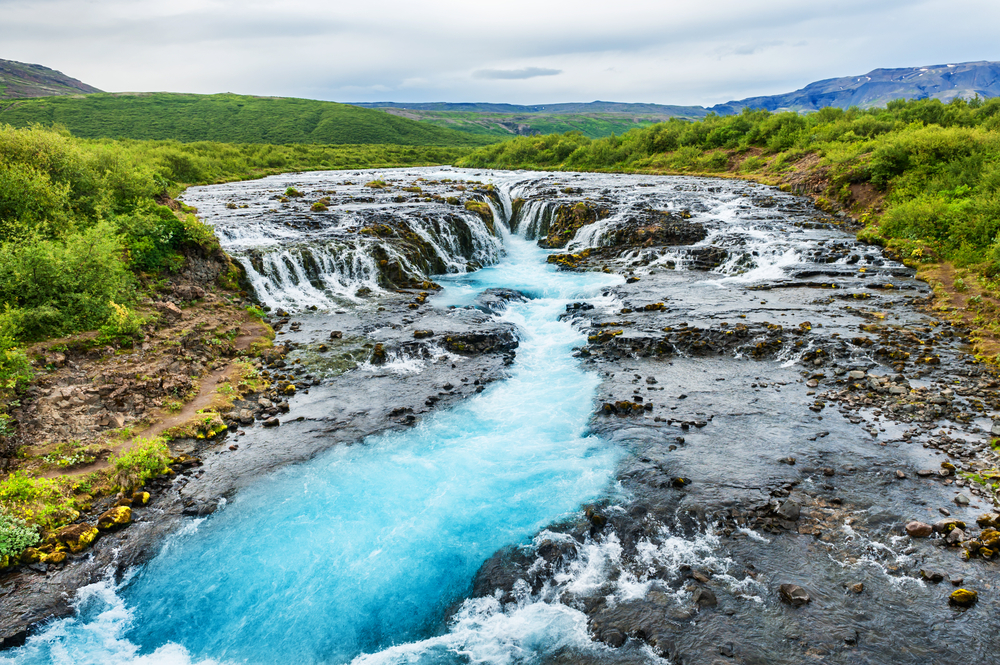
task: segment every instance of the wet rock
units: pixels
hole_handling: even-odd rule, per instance
[[[930,525],[919,521],[912,521],[906,524],[905,529],[908,536],[915,538],[920,538],[929,537],[934,532],[934,528]]]
[[[147,505],[150,499],[150,493],[145,491],[139,492],[134,492],[131,498],[130,502],[132,507],[138,507],[142,506]]]
[[[945,541],[950,545],[956,545],[962,542],[965,538],[965,532],[960,528],[954,528],[949,532],[945,538]]]
[[[343,337],[343,332],[341,331],[332,331],[329,336],[329,339],[332,340],[342,339]]]
[[[954,497],[954,502],[958,505],[962,507],[968,506],[970,503],[970,499],[964,495],[960,494]]]
[[[280,420],[276,417],[272,417],[263,421],[263,427],[276,427],[280,425]]]
[[[938,521],[934,523],[933,528],[936,533],[946,534],[957,528],[958,529],[966,529],[966,523],[960,519],[954,518],[946,518]]]
[[[371,364],[376,365],[381,365],[387,363],[387,355],[383,344],[377,343],[374,347],[371,354],[370,359]]]
[[[413,333],[413,337],[416,339],[423,339],[431,337],[435,334],[432,330],[415,330]]]
[[[800,516],[801,506],[799,503],[793,500],[787,500],[781,504],[775,512],[781,517],[787,520],[794,521],[798,520]]]
[[[1000,529],[1000,513],[992,512],[980,515],[977,519],[977,525],[983,528],[991,527],[995,529]]]
[[[971,590],[961,588],[953,591],[949,598],[949,602],[954,605],[962,607],[968,607],[976,603],[978,599],[978,592]]]
[[[850,588],[853,593],[858,594],[862,593],[864,591],[864,587],[863,583],[859,583],[853,584]]]
[[[249,425],[253,424],[254,420],[254,414],[251,410],[247,409],[241,409],[238,414],[238,422],[243,425]]]
[[[852,380],[860,380],[865,378],[867,374],[863,371],[856,370],[848,372],[848,378]]]
[[[510,302],[523,302],[528,300],[526,295],[516,290],[503,288],[492,288],[484,290],[475,300],[476,306],[480,309],[494,313],[499,313],[506,310]],[[571,311],[569,304],[566,311]],[[593,309],[592,305],[589,309]]]
[[[132,519],[132,509],[128,506],[117,506],[107,511],[100,516],[97,525],[99,530],[106,531],[113,530],[124,527],[131,523]]]
[[[898,479],[906,479],[907,477],[906,473],[901,470],[897,470],[896,469],[895,474]]]
[[[697,607],[702,608],[714,607],[718,605],[717,599],[714,593],[711,589],[704,587],[697,587],[692,594],[692,599]]]
[[[782,601],[794,607],[802,606],[811,600],[807,592],[800,586],[793,584],[782,584],[779,588],[779,594]]]
[[[927,582],[934,584],[938,584],[944,580],[944,575],[939,572],[922,569],[919,571],[922,579]]]

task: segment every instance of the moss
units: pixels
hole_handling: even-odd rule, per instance
[[[63,527],[56,532],[55,539],[75,554],[79,553],[90,547],[97,538],[99,534],[99,530],[95,526],[84,523],[82,524],[75,524]]]
[[[132,519],[132,509],[128,506],[115,506],[101,515],[97,524],[98,529],[106,531],[112,530],[123,527],[131,523]]]

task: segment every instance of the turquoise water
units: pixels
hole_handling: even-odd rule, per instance
[[[559,273],[544,263],[546,253],[525,240],[507,237],[505,258],[500,264],[469,275],[448,278],[435,306],[464,305],[485,287],[519,288],[534,297],[526,303],[512,303],[503,317],[519,326],[522,337],[510,378],[407,431],[371,437],[359,445],[337,447],[306,464],[289,467],[260,480],[211,517],[194,522],[121,586],[93,585],[79,595],[77,616],[57,622],[0,661],[16,663],[132,663],[139,662],[346,663],[367,653],[388,662],[443,662],[467,651],[469,640],[442,635],[447,611],[471,591],[471,579],[484,560],[506,544],[526,542],[535,532],[608,489],[617,451],[586,433],[599,378],[581,370],[570,349],[586,341],[569,324],[556,320],[569,301],[599,297],[602,289],[622,278],[609,275]],[[532,610],[547,617],[527,621],[534,640],[557,640],[556,634],[580,629],[580,618],[561,608]],[[463,617],[485,610],[466,602]],[[495,606],[482,616],[498,620]],[[564,627],[546,631],[547,620]]]

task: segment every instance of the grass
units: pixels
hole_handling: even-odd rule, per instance
[[[174,93],[97,94],[0,101],[0,122],[23,128],[37,124],[64,127],[78,137],[193,142],[207,141],[228,143],[353,145],[388,144],[415,146],[476,146],[496,141],[491,137],[479,136],[391,115],[380,111],[331,102],[291,98],[264,97],[227,94],[202,95]]]
[[[148,480],[166,472],[170,458],[169,449],[163,438],[144,439],[140,437],[134,440],[132,446],[110,460],[112,471],[111,481],[114,486],[126,491],[130,491],[141,486]]]

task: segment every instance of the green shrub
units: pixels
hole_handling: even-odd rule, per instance
[[[0,557],[16,555],[28,547],[35,546],[39,542],[40,537],[37,529],[30,526],[23,520],[0,511]]]
[[[0,509],[9,514],[26,522],[46,528],[53,528],[74,520],[79,516],[70,480],[66,478],[34,478],[23,472],[13,472],[0,482]]]
[[[147,439],[138,438],[133,441],[131,446],[118,455],[111,458],[110,462],[113,468],[112,482],[115,486],[127,491],[142,486],[147,480],[162,474],[167,471],[169,460],[169,449],[165,442],[162,438]]]
[[[20,335],[20,321],[19,312],[8,308],[0,313],[0,399],[8,397],[32,379],[33,374],[30,362],[25,352],[20,347],[17,341]],[[0,438],[8,434],[4,415],[0,415]]]

